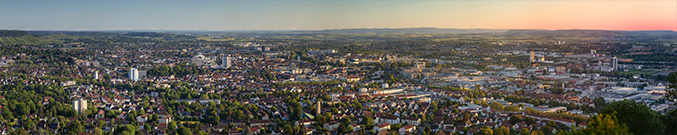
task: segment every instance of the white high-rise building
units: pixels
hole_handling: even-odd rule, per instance
[[[223,59],[222,57],[222,67],[225,68],[230,68],[232,66],[231,59],[230,55],[226,55]]]
[[[86,99],[80,98],[76,100],[74,100],[73,105],[74,108],[78,114],[81,114],[87,110],[87,103]]]
[[[100,79],[98,77],[98,71],[95,71],[94,74],[94,79],[96,80]]]
[[[535,53],[536,52],[532,51],[530,53],[530,62],[535,62]]]
[[[132,68],[130,68],[129,75],[130,80],[137,81],[139,80],[139,74],[138,69]]]

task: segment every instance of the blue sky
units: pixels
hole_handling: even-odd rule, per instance
[[[188,1],[164,1],[158,0],[142,1],[124,0],[118,1],[86,0],[62,0],[48,1],[0,0],[0,29],[43,30],[308,30],[354,28],[395,28],[418,27],[460,28],[525,29],[597,29],[620,30],[677,30],[677,0],[657,1],[578,1],[574,0],[530,1],[471,1],[401,0],[391,1],[381,0],[343,1],[317,0],[241,0],[226,1],[214,0]]]

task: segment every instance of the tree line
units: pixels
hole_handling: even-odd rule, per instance
[[[0,37],[20,37],[29,35],[28,32],[24,31],[14,30],[0,30]]]

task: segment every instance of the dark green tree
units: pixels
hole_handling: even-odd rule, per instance
[[[182,135],[191,135],[192,133],[191,129],[184,127],[182,127],[178,130],[181,130],[178,132]]]
[[[355,109],[362,110],[363,107],[361,106],[363,105],[356,101],[353,101],[353,106]]]
[[[167,127],[169,131],[167,132],[170,132],[174,130],[174,128],[175,130],[177,125],[175,121],[171,121],[168,125]]]
[[[626,124],[629,128],[630,133],[637,134],[661,134],[665,128],[661,121],[660,116],[657,112],[653,111],[645,105],[639,104],[629,100],[622,100],[624,101],[619,101],[608,104],[599,112],[600,114],[611,115],[615,115],[617,118],[619,123]]]
[[[81,123],[76,121],[76,122],[71,123],[67,128],[68,130],[68,132],[73,133],[80,133],[85,131],[85,127],[84,126],[83,127]]]
[[[674,100],[677,99],[677,72],[674,72],[669,74],[667,79],[669,82],[668,86],[666,90],[667,93],[666,98],[666,99],[670,100]]]
[[[670,111],[668,114],[664,115],[662,119],[663,123],[666,127],[664,134],[665,133],[677,133],[677,109]]]
[[[628,127],[624,124],[620,124],[617,120],[616,116],[614,111],[614,113],[608,114],[601,114],[590,119],[589,123],[585,129],[578,130],[574,129],[574,130],[570,132],[564,131],[565,132],[560,132],[561,135],[575,135],[579,134],[594,135],[626,135],[630,134],[628,130]]]
[[[350,119],[346,118],[342,118],[344,119],[341,119],[341,122],[338,128],[339,134],[344,134],[352,132],[352,127],[347,127],[352,123]]]
[[[499,110],[503,110],[504,108],[505,107],[501,104],[497,102],[493,102],[490,104],[488,105],[492,108],[491,109]]]
[[[604,98],[600,97],[593,99],[594,104],[597,109],[599,109],[603,108],[606,104],[606,102]]]
[[[493,135],[493,131],[492,129],[487,127],[484,127],[479,130],[479,135]]]
[[[4,106],[6,107],[2,107],[2,115],[4,119],[9,120],[13,119],[14,118],[13,113],[14,112],[10,111],[9,106]]]
[[[363,118],[363,121],[362,121],[365,125],[365,129],[371,129],[375,126],[374,124],[374,120],[370,117],[366,116],[368,117]]]

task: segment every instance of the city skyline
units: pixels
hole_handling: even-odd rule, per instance
[[[410,28],[425,27],[471,29],[477,28],[488,29],[545,29],[549,30],[570,29],[619,30],[633,31],[638,30],[677,30],[677,1],[193,1],[189,2],[183,1],[47,1],[15,1],[1,0],[0,5],[0,29],[35,30],[204,30],[212,31],[231,30],[312,30],[366,28]]]

